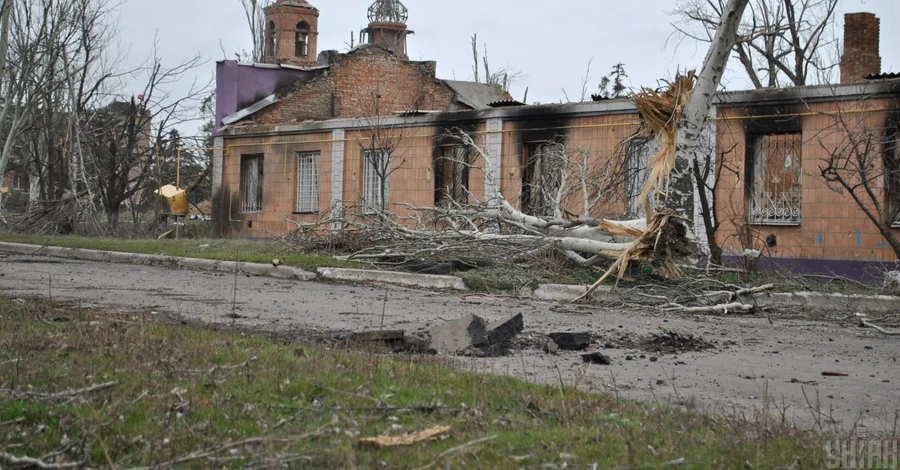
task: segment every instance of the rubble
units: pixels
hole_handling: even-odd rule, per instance
[[[578,351],[586,349],[590,345],[592,337],[591,333],[587,332],[559,332],[547,334],[552,342],[562,350]]]
[[[596,352],[582,355],[583,362],[601,365],[611,365],[611,358],[599,352]]]
[[[440,353],[453,355],[464,354],[474,349],[478,349],[488,344],[487,325],[484,319],[475,315],[468,315],[456,320],[433,327],[429,331],[431,342],[431,347]]]

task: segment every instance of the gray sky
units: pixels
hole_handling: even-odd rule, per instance
[[[480,48],[486,42],[492,69],[508,66],[524,74],[512,87],[513,97],[522,100],[525,88],[529,88],[528,101],[548,103],[564,100],[563,88],[573,101],[579,98],[588,62],[593,59],[589,92],[595,91],[600,78],[617,62],[625,63],[630,86],[655,85],[658,79],[670,78],[680,69],[699,68],[706,51],[706,45],[697,45],[688,39],[678,45],[668,13],[674,2],[670,0],[455,0],[449,3],[430,0],[402,0],[409,10],[408,27],[417,33],[408,40],[410,59],[437,61],[439,78],[472,79],[471,35],[477,32]],[[213,76],[215,60],[232,59],[237,51],[250,49],[250,36],[239,0],[124,0],[121,10],[121,43],[128,48],[136,64],[149,55],[154,37],[158,34],[159,54],[166,63],[177,63],[198,53],[210,61],[200,73],[204,79]],[[373,0],[308,0],[319,9],[319,51],[330,49],[347,51],[352,31],[356,37],[367,23],[366,10]],[[884,72],[900,71],[900,48],[889,46],[900,44],[900,0],[841,0],[836,28],[841,32],[844,13],[866,11],[876,13],[882,20],[881,51]],[[749,84],[740,72],[726,75],[724,86],[730,89],[748,88]]]

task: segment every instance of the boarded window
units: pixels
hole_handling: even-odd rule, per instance
[[[295,34],[295,57],[307,57],[309,53],[308,47],[309,25],[305,21],[301,21],[297,26]]]
[[[363,174],[363,188],[362,192],[364,208],[364,213],[370,213],[381,212],[385,210],[385,196],[388,191],[387,184],[387,180],[389,164],[389,151],[372,149],[364,151]]]
[[[750,204],[750,223],[764,225],[799,225],[801,220],[802,194],[802,138],[800,133],[770,134],[757,136],[752,142],[752,178],[750,188],[751,199]]]
[[[241,202],[241,212],[258,212],[262,211],[263,191],[263,155],[258,154],[254,155],[241,155],[241,162],[240,184]]]
[[[440,154],[434,163],[434,178],[435,190],[434,201],[435,205],[447,205],[454,203],[461,205],[468,205],[469,175],[469,152],[464,146],[448,146],[440,148]]]
[[[524,159],[522,169],[522,189],[520,201],[522,211],[528,214],[539,216],[552,217],[555,213],[555,207],[562,181],[562,177],[567,165],[564,145],[556,142],[529,143],[525,146]]]
[[[301,213],[317,213],[319,209],[319,170],[320,152],[300,152],[298,156],[297,202],[296,212]]]

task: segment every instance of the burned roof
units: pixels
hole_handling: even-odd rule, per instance
[[[491,107],[491,103],[509,100],[510,96],[498,86],[474,82],[447,80],[443,80],[445,84],[451,88],[457,95],[457,100],[462,103],[474,109],[485,109]]]
[[[900,78],[900,73],[881,73],[879,74],[871,74],[864,77],[865,79],[870,80],[882,80],[895,79]]]

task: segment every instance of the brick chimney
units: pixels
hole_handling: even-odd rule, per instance
[[[879,47],[880,41],[880,19],[872,13],[849,13],[845,15],[844,50],[840,66],[841,76],[841,84],[850,84],[864,81],[867,75],[881,73],[881,60]]]

